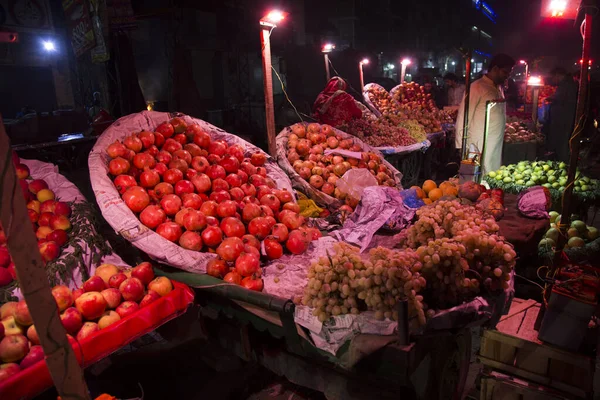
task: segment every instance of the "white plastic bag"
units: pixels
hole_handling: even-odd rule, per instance
[[[377,179],[372,175],[368,169],[360,168],[362,169],[349,169],[341,178],[336,181],[336,185],[340,190],[343,193],[360,201],[360,199],[365,188],[371,186],[378,186]]]

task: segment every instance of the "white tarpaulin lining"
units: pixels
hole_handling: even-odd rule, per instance
[[[167,240],[142,224],[137,217],[122,200],[108,174],[108,163],[110,158],[106,152],[106,147],[117,140],[122,140],[127,136],[142,130],[148,130],[152,131],[161,123],[167,121],[176,116],[182,117],[187,124],[193,123],[197,124],[210,135],[213,140],[224,139],[229,145],[238,144],[244,148],[246,157],[258,151],[266,154],[259,148],[238,137],[199,119],[193,118],[186,115],[147,111],[129,115],[121,118],[111,125],[98,139],[89,156],[89,166],[91,183],[100,209],[104,217],[116,232],[124,237],[141,250],[157,261],[176,267],[189,272],[202,273],[206,272],[206,265],[209,260],[216,257],[216,254],[204,253],[185,249]],[[278,188],[285,188],[293,193],[291,182],[285,173],[280,169],[272,158],[267,155],[267,162],[266,167],[268,176],[276,182]]]

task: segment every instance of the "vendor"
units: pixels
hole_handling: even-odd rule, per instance
[[[447,106],[459,106],[464,96],[465,90],[465,85],[459,82],[458,77],[453,73],[446,73],[443,78],[445,85],[447,88]]]
[[[574,127],[578,90],[577,84],[564,68],[555,68],[552,72],[553,84],[558,85],[556,92],[548,99],[550,102],[549,115],[546,123],[544,126],[544,132],[547,138],[547,145],[548,149],[555,154],[558,161],[568,162],[570,151],[569,141]]]
[[[484,147],[484,130],[487,101],[505,99],[502,87],[509,76],[515,64],[515,60],[506,54],[498,54],[491,59],[487,73],[481,78],[472,83],[470,89],[469,108],[467,132],[468,136],[467,146],[474,143],[481,152]],[[484,174],[499,169],[501,165],[506,116],[506,103],[497,103],[491,107],[489,114],[487,139],[484,158],[481,163]],[[460,105],[456,126],[456,148],[462,148],[464,114],[465,108],[463,99]]]
[[[346,92],[347,84],[341,77],[332,77],[329,81],[325,88],[318,96],[312,108],[313,116],[321,123],[327,124],[336,127],[343,125],[353,119],[360,119],[362,116],[362,112],[356,104],[355,99]]]

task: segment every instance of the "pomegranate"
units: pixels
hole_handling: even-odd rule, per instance
[[[183,119],[179,117],[175,117],[169,121],[171,125],[172,125],[174,129],[174,133],[178,134],[184,132],[185,132],[186,128],[187,128],[187,124]]]
[[[154,168],[159,174],[162,177],[164,174],[168,169],[168,167],[163,163],[156,163],[155,167]]]
[[[244,245],[241,239],[237,237],[230,237],[223,240],[216,250],[216,252],[221,258],[227,262],[232,262],[236,260],[240,255],[243,251]]]
[[[240,167],[240,163],[236,157],[230,155],[226,155],[219,161],[219,165],[223,167],[227,173],[236,173]]]
[[[298,214],[292,211],[287,210],[283,210],[279,215],[280,222],[284,224],[289,230],[294,230],[299,228],[304,222],[304,218]]]
[[[243,183],[245,184],[241,185],[241,188],[244,192],[246,196],[256,196],[257,190],[256,192],[256,187],[250,183]]]
[[[249,204],[245,204],[244,208],[242,210],[242,220],[247,223],[248,223],[255,218],[259,217],[262,215],[262,211],[260,207],[260,206],[254,203],[247,203]]]
[[[164,195],[160,202],[161,206],[167,215],[172,216],[176,214],[180,210],[182,205],[182,201],[180,197],[174,194],[168,194]]]
[[[207,264],[207,274],[214,277],[218,278],[222,278],[228,273],[229,269],[224,260],[218,259],[211,259]]]
[[[268,259],[272,260],[281,258],[283,255],[283,248],[281,244],[280,244],[278,240],[270,236],[269,236],[263,241],[264,247],[264,251]]]
[[[154,132],[154,134],[155,140],[154,145],[160,148],[164,145],[165,140],[165,136],[162,134],[158,132]]]
[[[311,142],[305,139],[300,139],[297,144],[296,147],[296,152],[301,156],[305,156],[309,154],[311,147]]]
[[[218,165],[211,165],[207,170],[206,174],[213,180],[218,178],[225,179],[227,174],[225,170],[222,166]]]
[[[266,156],[264,153],[260,152],[256,152],[251,155],[250,162],[255,166],[263,166],[266,162]]]
[[[150,203],[150,198],[148,194],[145,189],[139,186],[132,186],[123,193],[122,198],[128,207],[134,212],[140,212]]]
[[[186,173],[189,167],[185,160],[178,158],[173,158],[168,165],[170,169],[177,169],[181,171],[184,175]]]
[[[280,242],[284,242],[288,239],[289,231],[287,227],[284,224],[280,223],[276,223],[273,227],[271,233],[272,237]]]
[[[227,149],[227,154],[228,154],[234,157],[241,163],[244,159],[244,151],[242,147],[240,145],[234,144]]]
[[[212,186],[212,182],[208,175],[201,173],[199,173],[199,174],[193,177],[191,181],[194,186],[196,191],[199,193],[204,193],[210,191]]]
[[[200,173],[204,173],[208,169],[210,165],[208,161],[205,157],[201,156],[196,156],[192,158],[191,166]]]
[[[198,145],[200,148],[208,150],[211,143],[211,139],[209,135],[205,132],[197,132],[193,138],[193,140],[194,144]]]
[[[212,200],[218,203],[220,203],[226,200],[230,200],[232,198],[231,197],[228,191],[215,191],[217,192],[212,192],[209,197],[211,201]]]
[[[130,175],[119,175],[115,178],[114,182],[115,186],[120,194],[122,194],[129,188],[137,185],[137,183],[134,177]]]
[[[183,207],[190,208],[197,210],[199,209],[203,202],[201,198],[198,194],[194,193],[185,193],[182,197],[182,203]]]
[[[274,213],[272,209],[265,205],[260,205],[262,216],[267,216],[274,217],[275,214]]]
[[[239,285],[240,285],[242,280],[242,276],[237,272],[233,271],[228,273],[223,277],[223,281],[234,284]]]
[[[152,168],[155,166],[156,162],[153,156],[148,153],[144,152],[145,153],[139,153],[134,156],[133,161],[133,165],[137,168],[141,170],[144,170],[147,166],[148,168]]]
[[[201,236],[203,243],[209,247],[214,248],[220,245],[223,239],[222,231],[219,227],[215,226],[208,226],[202,231]]]
[[[215,202],[211,200],[207,201],[205,201],[201,206],[199,210],[201,212],[206,216],[210,216],[215,217],[217,216],[217,210],[218,204]]]
[[[226,181],[226,180],[219,178],[212,180],[212,190],[213,192],[217,191],[221,191],[223,190],[227,191],[230,189],[229,185]]]
[[[267,194],[259,198],[262,205],[266,205],[268,207],[275,213],[279,212],[281,204],[279,199],[273,194]]]
[[[238,187],[233,187],[235,188],[230,189],[229,193],[232,199],[239,202],[242,200],[245,195],[245,194],[242,189]]]
[[[158,198],[158,199],[162,199],[165,195],[174,193],[174,190],[173,186],[169,183],[165,182],[161,182],[156,185],[154,189],[155,193]]]
[[[189,167],[185,174],[185,178],[188,180],[190,180],[199,173],[194,169]]]
[[[160,176],[158,172],[154,170],[148,169],[150,170],[143,171],[139,177],[140,183],[141,186],[147,188],[154,188],[159,182],[160,184]]]
[[[252,196],[246,196],[242,199],[242,203],[247,204],[252,203],[256,204],[260,206],[260,202],[259,201],[256,197]]]
[[[240,169],[239,171],[238,169],[237,175],[240,179],[241,180],[241,184],[247,183],[249,177],[247,173],[244,171]]]
[[[173,219],[178,225],[183,226],[183,220],[186,215],[191,211],[193,211],[192,209],[186,208],[182,208],[176,213],[174,218]]]
[[[155,130],[157,132],[166,138],[170,138],[174,133],[174,129],[172,125],[168,122],[164,122],[164,123],[159,124]]]
[[[227,144],[222,141],[217,140],[210,143],[208,150],[209,154],[213,154],[217,155],[221,157],[226,154],[227,148]]]
[[[321,191],[326,194],[332,196],[335,190],[335,186],[332,184],[328,182],[325,183],[324,182],[321,188]]]
[[[130,169],[130,163],[126,159],[119,157],[116,158],[111,160],[108,167],[111,175],[116,176],[127,173]]]
[[[202,156],[203,152],[203,151],[200,147],[193,143],[186,143],[183,147],[183,149],[189,152],[192,157],[192,161],[193,161],[193,157]]]
[[[179,245],[184,248],[189,250],[200,251],[203,245],[201,237],[198,233],[191,231],[186,231],[180,236],[179,241]]]
[[[242,236],[242,240],[245,246],[250,246],[256,248],[256,249],[260,249],[260,242],[255,236],[248,234],[246,234]]]
[[[165,222],[167,217],[165,212],[160,206],[156,205],[148,205],[140,214],[140,221],[146,226],[151,229],[154,229],[161,224]]]
[[[266,185],[262,185],[257,187],[257,191],[256,196],[260,200],[263,196],[273,194],[273,190]]]
[[[228,217],[232,217],[236,214],[237,210],[237,205],[235,201],[229,200],[225,200],[218,205],[217,210],[217,215],[222,218]]]
[[[111,158],[124,157],[128,153],[128,149],[121,143],[117,141],[114,142],[107,147],[107,152]]]
[[[254,254],[242,252],[235,260],[235,269],[240,275],[245,277],[254,275],[259,270],[260,266],[260,260],[258,256]]]
[[[295,230],[289,234],[289,238],[286,242],[286,247],[291,253],[296,255],[304,253],[307,250],[310,239],[307,232],[298,230]]]
[[[224,234],[228,237],[236,237],[240,238],[246,233],[244,225],[239,219],[232,217],[225,217],[221,222],[220,227]]]
[[[137,153],[138,153],[142,150],[143,146],[142,142],[137,136],[133,135],[131,135],[124,140],[123,143],[127,148]]]
[[[260,240],[262,240],[269,235],[271,227],[265,217],[258,217],[251,220],[248,224],[248,232],[256,237]]]
[[[293,134],[294,134],[299,138],[304,138],[306,135],[306,129],[304,125],[300,123],[296,123],[291,127]]]
[[[181,180],[177,182],[176,183],[174,189],[176,194],[179,196],[183,196],[185,194],[193,193],[194,191],[194,186],[191,181],[185,180]]]
[[[183,179],[183,172],[178,169],[170,168],[172,169],[170,169],[163,173],[163,181],[171,184],[175,184],[179,181]]]
[[[167,140],[166,138],[164,145],[162,146],[162,150],[168,152],[172,154],[178,150],[181,150],[183,147],[181,143],[176,140],[172,138],[168,138]]]
[[[157,233],[166,239],[172,242],[177,242],[181,236],[182,232],[180,225],[174,222],[165,222],[161,224],[156,228],[156,233]]]
[[[293,201],[293,196],[288,190],[284,188],[284,189],[274,191],[275,197],[276,195],[281,204],[287,203]]]
[[[244,161],[241,163],[241,167],[246,174],[250,176],[256,174],[256,167],[253,165],[248,161]]]

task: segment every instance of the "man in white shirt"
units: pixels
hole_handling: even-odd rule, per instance
[[[473,82],[470,87],[469,110],[467,131],[468,135],[467,146],[474,143],[480,151],[484,151],[484,131],[486,108],[486,101],[505,99],[502,87],[512,71],[516,60],[505,54],[498,54],[491,59],[487,73],[481,78]],[[486,141],[484,158],[481,163],[484,174],[495,170],[501,167],[503,142],[506,116],[506,103],[497,103],[489,110],[488,133]],[[456,125],[456,146],[459,150],[462,146],[464,111],[464,97],[459,108],[459,112]]]
[[[464,96],[465,90],[465,85],[459,82],[458,77],[453,73],[448,73],[443,77],[446,87],[447,85],[447,106],[451,106],[455,107],[459,106]]]

